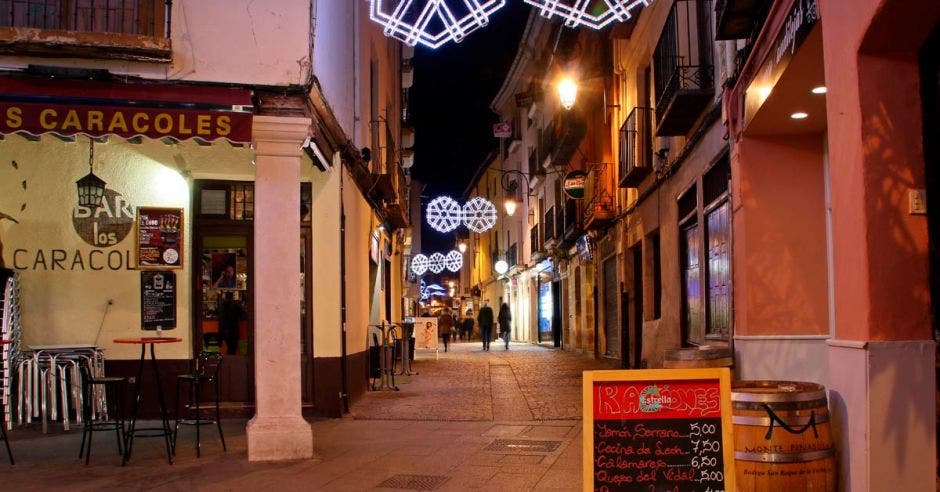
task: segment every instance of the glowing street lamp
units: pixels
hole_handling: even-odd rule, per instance
[[[517,208],[518,204],[514,197],[508,197],[504,203],[504,207],[507,215],[512,217]]]
[[[467,249],[467,245],[465,241],[461,240],[458,244],[458,249],[461,254],[465,253]]]
[[[561,105],[566,110],[570,110],[573,106],[576,100],[578,87],[577,83],[569,77],[564,77],[558,84],[557,88],[559,95]]]
[[[501,275],[506,273],[507,272],[509,267],[507,262],[504,260],[498,260],[494,265],[494,269],[497,273]]]

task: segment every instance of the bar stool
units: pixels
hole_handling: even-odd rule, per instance
[[[176,450],[176,440],[180,425],[193,425],[196,429],[196,455],[200,457],[200,426],[216,424],[223,447],[223,452],[227,450],[221,426],[219,399],[219,381],[218,377],[223,357],[221,353],[203,351],[198,354],[194,361],[193,371],[188,374],[182,374],[177,377],[176,392],[177,407],[175,429],[173,435],[173,449]],[[215,420],[201,416],[202,391],[203,387],[210,384],[214,386],[215,398]],[[186,410],[189,416],[194,418],[182,419],[180,392],[184,384],[189,384],[189,399]]]
[[[93,432],[97,430],[106,430],[115,429],[117,440],[118,454],[123,456],[124,432],[124,403],[127,378],[123,377],[116,377],[94,376],[89,366],[89,360],[83,357],[78,361],[81,375],[82,401],[82,438],[79,458],[85,457],[85,464],[89,465]],[[113,402],[114,413],[109,412],[108,401]],[[99,387],[103,390],[103,394],[95,390]],[[100,402],[100,406],[96,410],[96,402]],[[107,396],[110,388],[112,397]]]

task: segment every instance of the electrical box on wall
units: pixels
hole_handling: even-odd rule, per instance
[[[927,201],[926,190],[922,189],[911,189],[909,192],[909,214],[927,214]]]

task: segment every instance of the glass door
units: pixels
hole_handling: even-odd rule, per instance
[[[252,362],[253,313],[251,289],[251,259],[250,236],[246,234],[213,233],[204,231],[196,237],[199,264],[197,264],[199,279],[196,283],[196,313],[195,340],[197,352],[202,350],[222,352],[224,361],[220,375],[221,399],[228,402],[251,402],[253,397]]]

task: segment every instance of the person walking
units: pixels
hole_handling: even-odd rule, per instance
[[[477,321],[480,328],[484,351],[489,351],[489,347],[492,336],[492,330],[494,319],[493,310],[489,305],[489,301],[484,301],[484,305],[480,310],[478,314]]]
[[[499,335],[505,342],[505,350],[508,350],[511,334],[511,315],[509,307],[507,303],[503,303],[500,307],[497,319],[499,326]]]
[[[444,347],[444,351],[448,352],[450,337],[453,331],[455,323],[454,317],[451,314],[450,308],[445,308],[439,317],[438,322],[438,327],[443,339]]]
[[[471,309],[467,309],[464,319],[461,326],[461,330],[467,341],[469,342],[473,333],[474,321]]]

